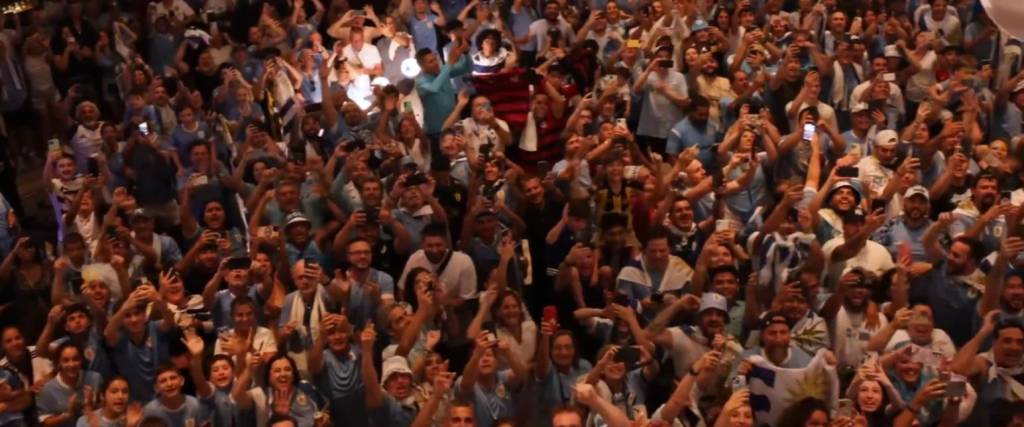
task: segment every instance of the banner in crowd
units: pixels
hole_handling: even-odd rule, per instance
[[[839,392],[839,383],[835,366],[828,365],[823,355],[826,350],[820,350],[806,367],[797,369],[780,368],[759,355],[747,359],[752,365],[748,378],[748,385],[750,392],[750,404],[754,414],[756,425],[777,425],[777,419],[786,408],[806,398],[810,397],[822,400],[832,405],[837,401]]]

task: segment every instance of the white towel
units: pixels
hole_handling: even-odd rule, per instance
[[[520,149],[530,152],[536,152],[538,147],[538,138],[536,122],[532,111],[528,113],[526,124],[519,145]]]
[[[292,301],[291,310],[289,314],[289,323],[300,325],[295,329],[303,338],[305,344],[305,337],[312,339],[319,335],[319,329],[321,321],[321,316],[327,312],[323,305],[324,291],[322,286],[317,285],[313,301],[313,305],[308,328],[304,325],[303,319],[306,307],[305,303],[301,296],[301,292],[296,291],[291,294]],[[298,352],[293,352],[289,351],[288,353],[296,363],[301,375],[305,379],[309,378],[308,366],[305,349]]]

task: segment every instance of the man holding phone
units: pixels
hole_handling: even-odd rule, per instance
[[[865,213],[862,209],[857,208],[843,216],[843,235],[827,241],[822,248],[826,261],[827,282],[821,285],[831,289],[836,289],[841,273],[851,268],[858,267],[870,272],[879,277],[887,271],[895,267],[892,257],[886,248],[877,242],[868,239],[881,226],[884,220],[884,215],[879,212]]]
[[[888,199],[886,191],[890,181],[900,175],[904,167],[911,168],[920,167],[919,159],[909,158],[901,165],[897,165],[900,138],[895,130],[885,129],[875,135],[871,156],[864,157],[857,163],[858,177],[865,187],[870,189],[870,193],[864,195],[871,199]]]
[[[653,58],[633,85],[633,91],[637,93],[646,92],[648,93],[641,108],[639,122],[636,132],[641,147],[650,147],[653,152],[662,153],[666,150],[666,141],[669,136],[669,129],[683,118],[683,111],[690,103],[688,96],[686,78],[675,69],[672,59],[673,54],[671,46],[662,46],[657,49]]]

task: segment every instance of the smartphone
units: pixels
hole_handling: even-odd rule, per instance
[[[81,294],[81,291],[84,284],[84,280],[81,276],[77,276],[70,279],[69,284],[70,288],[72,289],[74,294]]]
[[[365,207],[364,212],[367,223],[377,223],[379,218],[379,208],[373,207]]]
[[[319,265],[319,262],[317,258],[312,256],[308,256],[304,257],[304,264],[308,266],[308,265],[315,264]]]
[[[48,151],[51,152],[61,152],[62,150],[61,144],[59,139],[57,138],[51,138],[53,139],[48,140]]]
[[[856,166],[845,166],[837,168],[836,172],[838,177],[850,178],[854,178],[859,176],[859,168]]]
[[[99,175],[99,165],[97,160],[94,156],[87,159],[87,174],[90,175],[95,176]]]
[[[886,82],[895,82],[896,78],[895,73],[887,72],[889,73],[883,73],[882,76],[882,80]]]
[[[406,112],[412,112],[413,110],[411,101],[406,100],[406,101],[403,102],[403,110]]]
[[[628,307],[630,306],[629,299],[628,295],[621,293],[617,292],[613,298],[613,303],[621,306]]]
[[[658,61],[658,66],[662,67],[663,68],[672,68],[674,65],[674,61],[670,59],[661,59],[659,60]]]
[[[872,200],[870,208],[872,213],[878,210],[885,210],[887,204],[887,200],[883,199],[875,199],[873,200]]]
[[[839,399],[838,401],[836,417],[846,417],[848,418],[853,416],[855,411],[854,402],[850,399]]]
[[[405,185],[410,186],[425,184],[428,182],[426,175],[421,172],[417,172],[408,176],[405,181]]]
[[[725,219],[719,219],[715,221],[715,232],[731,230],[732,226],[731,220]]]
[[[149,134],[149,130],[148,123],[144,122],[141,122],[137,127],[137,128],[141,135],[146,136],[150,135]]]
[[[353,16],[365,16],[365,12],[361,10],[356,9],[354,10],[353,11]]]
[[[306,154],[305,147],[301,147],[301,148],[293,150],[289,150],[288,156],[290,160],[303,165],[306,161]]]
[[[616,122],[616,126],[625,129],[627,129],[627,122],[625,118],[617,118],[615,122]]]
[[[250,257],[232,257],[227,259],[226,264],[226,268],[229,270],[246,270],[250,268],[252,261]]]
[[[867,351],[863,360],[863,364],[870,365],[874,365],[878,360],[878,352],[872,351]]]
[[[550,162],[545,160],[537,161],[537,168],[538,176],[542,178],[548,174],[551,170],[551,166]]]
[[[635,369],[639,361],[640,355],[639,347],[633,346],[623,346],[625,347],[620,347],[616,353],[614,358],[616,362],[625,363],[627,372]]]
[[[731,383],[731,388],[733,392],[740,391],[738,390],[747,389],[748,385],[746,376],[742,375],[736,375]]]
[[[543,307],[543,320],[546,322],[557,322],[557,307],[553,305]]]
[[[1000,202],[1003,203],[1011,203],[1012,196],[1012,192],[1010,191],[1001,191],[1000,196]]]
[[[813,123],[805,123],[803,127],[802,139],[805,141],[811,141],[816,131],[816,125]]]
[[[356,139],[344,143],[343,147],[345,151],[350,152],[361,150],[366,148],[366,143],[361,139]]]
[[[188,185],[191,187],[196,187],[208,184],[209,178],[205,175],[197,175],[192,176],[189,180]]]
[[[947,384],[944,397],[946,398],[963,397],[966,391],[966,383],[962,380],[956,380],[954,381],[949,381]]]
[[[493,144],[489,143],[488,144],[484,144],[479,147],[479,153],[480,155],[485,161],[489,159],[493,148]]]

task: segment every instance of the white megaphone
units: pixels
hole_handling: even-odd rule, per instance
[[[1017,0],[981,0],[981,3],[990,19],[1001,29],[1013,37],[1018,38],[1024,38],[1024,2]]]

